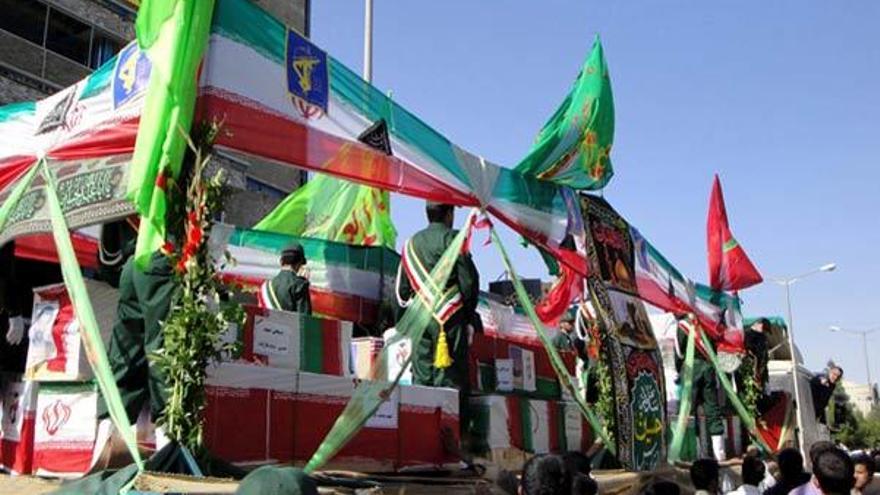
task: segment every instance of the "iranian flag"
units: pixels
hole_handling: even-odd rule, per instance
[[[756,285],[762,282],[763,278],[733,235],[730,230],[721,186],[719,178],[716,173],[714,180],[710,201],[707,223],[707,244],[710,285],[714,290],[736,291]]]

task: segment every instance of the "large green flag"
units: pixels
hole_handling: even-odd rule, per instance
[[[178,176],[193,116],[197,87],[197,71],[207,42],[215,0],[144,0],[140,6],[136,24],[138,45],[147,56],[152,66],[149,85],[140,121],[136,144],[132,160],[127,195],[143,218],[140,228],[136,254],[139,266],[143,266],[151,253],[163,245],[165,236],[166,190],[170,180]]]
[[[597,35],[591,51],[582,68],[571,91],[540,132],[536,142],[529,154],[515,168],[524,174],[579,189],[593,190],[603,188],[613,175],[610,155],[614,134],[614,106],[610,78],[601,43]]]
[[[304,186],[292,193],[254,227],[254,229],[302,237],[308,237],[355,245],[395,247],[397,233],[390,217],[390,200],[388,192],[321,174],[318,174]]]

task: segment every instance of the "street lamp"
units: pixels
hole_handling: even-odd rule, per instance
[[[861,335],[867,376],[867,381],[869,388],[872,388],[871,370],[870,369],[867,341],[867,335],[880,331],[880,328],[875,328],[867,330],[854,330],[842,328],[838,326],[830,326],[828,331],[835,332],[839,332]]]
[[[803,424],[801,409],[802,405],[798,376],[798,365],[796,359],[793,334],[793,320],[790,288],[794,283],[807,277],[818,273],[835,271],[836,267],[836,263],[828,263],[818,268],[793,277],[772,280],[778,284],[784,286],[786,298],[788,323],[788,344],[791,356],[793,385],[796,406],[797,438],[801,452],[804,453]]]

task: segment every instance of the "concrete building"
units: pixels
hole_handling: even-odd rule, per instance
[[[0,0],[0,106],[15,102],[41,99],[82,79],[117,53],[119,49],[133,39],[138,0]],[[302,183],[306,174],[292,168],[264,163],[235,162],[217,159],[217,165],[229,171],[229,183],[237,190],[228,201],[225,221],[249,227],[267,213],[284,197]],[[252,0],[298,31],[309,34],[310,0]]]
[[[876,387],[866,384],[857,383],[846,380],[842,380],[841,384],[855,410],[860,412],[863,416],[867,416],[872,410],[878,406],[878,396]]]

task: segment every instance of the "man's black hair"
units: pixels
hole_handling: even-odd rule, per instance
[[[800,479],[804,473],[803,467],[804,461],[803,457],[799,450],[794,448],[786,448],[778,453],[777,458],[782,480],[794,482]]]
[[[578,473],[586,475],[590,474],[592,469],[590,457],[583,453],[578,451],[569,451],[562,454],[561,455],[567,470],[572,473]]]
[[[835,444],[833,442],[825,440],[821,440],[812,444],[809,450],[809,455],[812,465],[816,462],[818,455],[825,451],[832,450],[836,448]]]
[[[763,462],[758,457],[752,456],[747,456],[743,458],[742,471],[742,475],[743,483],[748,485],[757,486],[763,481],[766,469]]]
[[[690,477],[695,489],[700,490],[709,490],[713,488],[713,483],[717,487],[719,476],[719,464],[715,459],[703,458],[695,461],[690,468]]]
[[[854,484],[854,464],[847,454],[838,449],[825,450],[818,454],[813,465],[813,473],[817,480],[822,491],[826,495],[848,495]]]
[[[572,495],[596,495],[598,492],[598,483],[586,474],[573,473],[571,492]]]
[[[656,481],[650,488],[650,492],[654,495],[681,495],[681,490],[678,484],[670,481]]]
[[[445,221],[449,213],[454,211],[454,206],[446,204],[440,203],[428,202],[426,205],[426,214],[429,222],[436,223],[441,223]]]
[[[859,454],[852,458],[854,466],[859,465],[864,465],[869,474],[869,479],[872,479],[874,474],[876,471],[876,467],[875,460],[871,457],[865,454]]]
[[[536,456],[527,461],[523,467],[521,486],[524,495],[550,495],[571,493],[571,477],[566,468],[562,456],[546,454]]]

